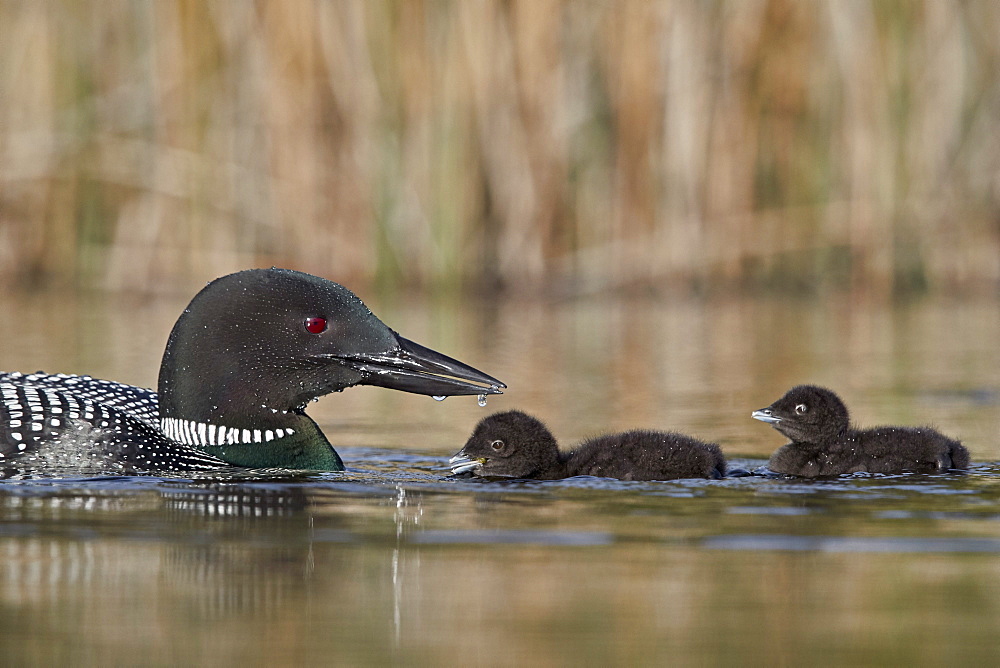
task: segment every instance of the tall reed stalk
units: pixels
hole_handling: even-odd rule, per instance
[[[715,1],[421,0],[84,2],[0,0],[0,283],[50,281],[119,289],[180,289],[237,268],[278,263],[359,284],[549,288],[581,292],[630,286],[823,288],[841,286],[882,295],[911,290],[995,289],[1000,277],[1000,6],[992,1],[762,0]]]

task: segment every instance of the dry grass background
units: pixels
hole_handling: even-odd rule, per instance
[[[426,0],[290,0],[0,1],[0,283],[73,285],[130,290],[181,290],[234,269],[274,264],[304,269],[357,286],[592,291],[634,287],[701,289],[738,286],[806,290],[842,287],[882,296],[914,291],[997,290],[1000,273],[1000,4],[991,1],[763,0],[714,1]]]

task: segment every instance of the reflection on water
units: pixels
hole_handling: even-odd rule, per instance
[[[354,473],[351,483],[334,474],[229,481],[122,478],[92,487],[93,481],[21,481],[0,487],[0,621],[5,627],[4,659],[17,662],[205,662],[319,661],[376,662],[393,661],[487,663],[644,662],[709,656],[738,661],[749,649],[770,661],[798,662],[806,660],[925,661],[916,644],[931,630],[943,656],[983,661],[994,652],[992,640],[1000,629],[1000,514],[996,498],[1000,467],[988,464],[964,476],[858,476],[822,481],[752,478],[639,483],[592,479],[494,484],[448,479],[419,483],[388,483],[377,473]],[[363,470],[388,452],[348,451]],[[445,463],[416,456],[399,467],[415,469]]]
[[[917,552],[1000,552],[1000,539],[970,538],[869,538],[813,537],[778,535],[754,536],[734,535],[707,540],[703,543],[703,547],[719,549],[758,550],[797,550],[831,552],[873,552],[894,553]]]
[[[745,662],[748,655],[770,663],[954,663],[992,660],[1000,622],[1000,392],[995,353],[1000,325],[996,303],[908,305],[888,312],[863,305],[732,301],[690,304],[518,304],[478,310],[376,308],[393,327],[500,376],[512,389],[482,410],[471,397],[442,402],[375,389],[352,389],[311,407],[350,467],[346,473],[290,476],[254,472],[185,478],[27,478],[0,483],[0,656],[5,664],[375,663],[505,665],[515,664]],[[978,463],[965,475],[856,475],[828,481],[753,477],[717,481],[627,482],[591,478],[495,483],[447,478],[447,460],[486,411],[522,406],[546,419],[565,444],[598,431],[633,426],[676,428],[720,441],[736,466],[753,469],[782,441],[775,432],[750,420],[748,413],[802,380],[826,383],[841,392],[861,422],[929,422],[964,440]],[[129,305],[131,320],[105,304],[94,312],[67,305],[66,318],[91,336],[84,343],[31,323],[45,319],[29,309],[21,320],[31,334],[0,333],[0,368],[78,371],[140,383],[151,383],[172,316],[147,305]],[[125,335],[121,327],[137,318],[154,325]]]

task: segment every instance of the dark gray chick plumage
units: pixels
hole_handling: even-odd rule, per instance
[[[571,451],[560,452],[555,438],[541,421],[520,411],[513,410],[494,414],[482,419],[465,445],[451,460],[454,473],[470,471],[479,476],[548,480],[585,475],[631,480],[669,480],[685,478],[723,478],[726,470],[725,459],[719,447],[679,433],[645,430],[636,430],[599,436],[584,441]]]
[[[914,472],[928,473],[967,468],[970,460],[968,450],[958,442],[929,427],[884,426],[860,429],[851,426],[847,408],[838,396],[828,389],[812,385],[798,385],[769,406],[753,412],[752,417],[768,423],[792,441],[773,452],[767,467],[777,473],[809,477],[838,475],[857,472],[888,473]]]

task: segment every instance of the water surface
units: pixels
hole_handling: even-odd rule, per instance
[[[993,660],[1000,633],[1000,392],[995,342],[1000,340],[1000,310],[994,300],[922,302],[887,308],[835,298],[824,300],[596,300],[483,304],[367,302],[400,333],[477,366],[509,383],[510,390],[481,409],[472,397],[442,401],[373,388],[351,388],[310,407],[350,468],[344,473],[241,472],[191,478],[62,476],[8,480],[0,484],[0,630],[4,664],[369,663],[490,665],[645,664],[765,661],[769,663],[951,663]],[[931,423],[966,442],[977,464],[967,475],[850,476],[818,481],[755,477],[717,481],[625,482],[583,477],[564,481],[487,483],[447,477],[446,462],[478,420],[493,410],[520,407],[543,417],[565,444],[601,431],[638,426],[680,429],[720,443],[735,465],[759,467],[783,438],[748,415],[799,382],[818,382],[839,390],[859,423]],[[154,383],[162,346],[183,301],[127,302],[2,298],[7,326],[0,335],[0,368],[88,373],[148,386]]]

